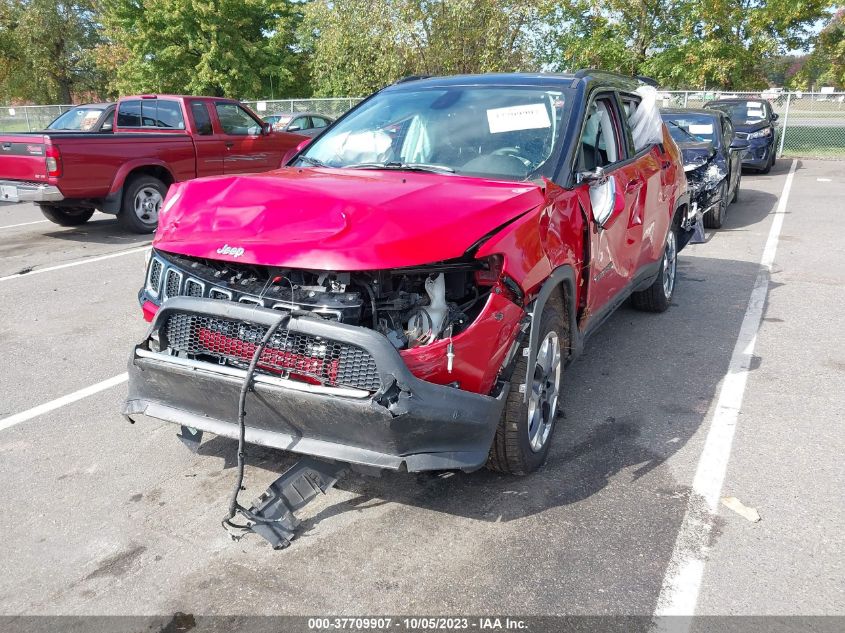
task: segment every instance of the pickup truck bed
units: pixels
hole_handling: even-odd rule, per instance
[[[157,225],[159,208],[171,183],[203,176],[267,171],[280,167],[308,138],[300,135],[273,131],[248,109],[233,100],[202,97],[145,96],[124,98],[117,105],[113,134],[66,132],[38,132],[0,135],[0,201],[10,202],[29,201],[39,204],[47,219],[62,225],[76,225],[86,222],[96,210],[116,214],[126,228],[135,232],[152,232]]]

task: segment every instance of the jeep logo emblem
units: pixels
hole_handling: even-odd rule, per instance
[[[226,244],[220,248],[216,250],[217,254],[224,255],[229,255],[235,258],[237,258],[243,255],[245,251],[245,249],[241,247],[233,247]]]

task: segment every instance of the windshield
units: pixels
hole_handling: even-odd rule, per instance
[[[758,123],[768,119],[765,102],[760,101],[741,102],[708,104],[707,108],[716,109],[727,114],[734,124],[744,124],[748,125]]]
[[[93,128],[104,111],[101,109],[80,107],[68,111],[61,115],[49,125],[47,129],[58,130],[68,130],[87,131]]]
[[[718,131],[713,115],[690,113],[662,113],[663,120],[668,123],[669,132],[675,141],[681,143],[688,143],[692,141],[714,143],[718,136]]]
[[[490,86],[486,87],[449,87],[412,90],[391,90],[375,95],[313,142],[300,157],[296,164],[371,169],[411,169],[496,178],[524,180],[539,172],[552,155],[562,128],[564,98],[561,92],[534,88]]]

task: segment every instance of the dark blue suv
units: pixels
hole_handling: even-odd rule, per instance
[[[743,156],[742,163],[743,168],[751,168],[767,174],[776,161],[776,129],[774,125],[778,118],[777,114],[773,112],[770,103],[763,99],[724,99],[709,102],[704,107],[708,109],[715,109],[727,114],[733,124],[737,138],[748,140],[750,147]]]

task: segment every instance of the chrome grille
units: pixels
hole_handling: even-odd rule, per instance
[[[267,374],[303,379],[334,387],[349,387],[374,392],[381,386],[375,360],[369,352],[352,344],[280,328],[270,340],[260,356],[257,370]],[[209,360],[242,368],[248,366],[258,345],[267,332],[267,326],[205,315],[179,312],[169,315],[163,329],[169,347],[174,351],[204,360]]]

